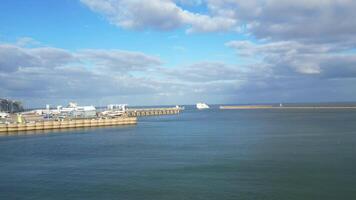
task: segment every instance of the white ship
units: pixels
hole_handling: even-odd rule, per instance
[[[5,118],[9,117],[9,114],[4,112],[0,112],[0,118]]]
[[[197,103],[196,106],[197,109],[209,109],[210,107],[205,103]]]
[[[39,115],[44,115],[49,116],[58,115],[59,118],[64,118],[69,116],[72,117],[84,117],[82,118],[96,117],[96,108],[93,106],[78,106],[78,104],[74,102],[70,102],[68,106],[67,107],[59,106],[58,105],[56,109],[51,109],[49,105],[46,105],[46,109],[42,109],[36,110],[34,111]]]
[[[100,113],[103,115],[106,116],[114,117],[119,116],[121,116],[126,112],[126,108],[127,104],[111,104],[107,106],[107,110],[106,110]]]

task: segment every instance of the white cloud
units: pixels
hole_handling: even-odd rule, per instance
[[[18,38],[16,42],[17,47],[18,46],[23,46],[21,47],[27,46],[36,45],[34,46],[39,45],[40,45],[40,42],[33,39],[34,38],[26,37],[20,37],[22,38]]]
[[[221,62],[200,62],[187,66],[174,69],[169,69],[163,68],[159,69],[159,73],[161,73],[168,77],[172,80],[179,81],[187,83],[198,83],[217,82],[222,81],[241,80],[246,74],[241,70],[240,70],[233,66],[229,66]]]
[[[86,5],[92,10],[101,14],[108,18],[110,22],[118,26],[129,29],[141,29],[170,30],[186,26],[189,27],[188,32],[204,32],[225,31],[231,29],[235,24],[235,20],[217,16],[218,17],[191,12],[180,7],[173,1],[169,0],[81,0],[82,3]]]
[[[350,0],[300,0],[296,1],[276,0],[208,0],[207,4],[210,10],[214,15],[237,20],[240,26],[248,25],[248,32],[259,38],[266,38],[274,40],[301,40],[311,42],[340,42],[346,39],[354,43],[356,42],[356,23],[355,19],[356,15],[354,11],[356,7],[356,1]]]
[[[349,49],[347,45],[324,44],[309,44],[293,41],[281,41],[277,42],[261,41],[254,43],[250,41],[231,41],[226,44],[243,56],[255,58],[255,62],[245,65],[205,60],[185,66],[178,66],[174,67],[165,66],[160,58],[140,52],[136,52],[113,49],[84,49],[72,52],[64,49],[49,47],[23,47],[13,44],[0,44],[0,92],[2,96],[23,100],[28,105],[43,105],[50,102],[62,104],[72,100],[99,105],[118,102],[127,102],[131,104],[192,103],[206,99],[216,103],[223,102],[255,102],[256,98],[260,102],[266,101],[311,100],[310,96],[317,93],[320,98],[331,100],[325,97],[331,90],[335,97],[356,99],[353,92],[356,79],[356,56],[352,53],[339,53]]]
[[[64,99],[77,98],[86,99],[105,98],[112,95],[115,96],[129,95],[133,94],[137,95],[151,93],[158,93],[159,88],[155,81],[149,79],[137,77],[131,74],[131,72],[138,71],[144,71],[161,65],[160,59],[140,52],[134,52],[118,50],[88,49],[72,52],[62,49],[50,47],[37,47],[33,48],[20,46],[16,44],[0,44],[0,88],[1,96],[17,98],[42,102],[42,99]]]
[[[264,43],[254,43],[250,41],[230,41],[225,45],[236,50],[239,56],[244,57],[248,56],[252,57],[256,60],[262,59],[264,63],[274,70],[274,75],[290,75],[294,72],[306,75],[319,75],[320,77],[331,78],[345,78],[356,77],[355,70],[356,72],[356,54],[346,52],[350,47],[338,44],[317,44],[313,43],[309,44],[293,41],[266,42]]]
[[[355,19],[356,15],[354,11],[356,7],[356,2],[352,0],[306,0],[296,1],[274,0],[214,0],[198,1],[172,0],[82,0],[80,1],[92,10],[105,16],[112,23],[120,27],[139,30],[143,29],[170,30],[180,28],[186,28],[188,33],[197,32],[210,32],[233,31],[244,30],[247,34],[251,34],[259,38],[279,40],[306,40],[316,42],[351,40],[354,44],[356,41],[356,23]],[[199,12],[199,7],[206,7],[208,11]],[[194,12],[186,9],[186,7],[197,7]]]
[[[25,48],[14,45],[4,44],[0,44],[0,71],[16,71],[20,68],[35,67],[53,67],[66,64],[71,62],[75,62],[75,59],[73,55],[66,51],[61,49],[47,47],[43,47],[30,49]]]
[[[108,69],[114,71],[118,71],[121,73],[125,73],[129,71],[140,71],[148,69],[146,68],[157,66],[162,64],[161,60],[156,57],[150,56],[140,52],[134,52],[119,50],[114,50],[92,49],[85,49],[87,50],[82,50],[75,54],[80,59],[84,61],[89,62],[96,67]]]

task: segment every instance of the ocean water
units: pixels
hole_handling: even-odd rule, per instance
[[[214,109],[199,111],[187,106],[185,111],[178,115],[149,117],[141,118],[136,126],[79,129],[67,131],[11,135],[0,136],[0,199],[123,199],[168,200],[198,199],[205,200],[214,199],[261,199],[265,200],[294,199],[356,199],[356,110],[222,110]]]

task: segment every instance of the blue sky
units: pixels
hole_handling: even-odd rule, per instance
[[[27,1],[5,0],[0,4],[0,96],[6,98],[20,99],[28,106],[40,106],[44,104],[63,104],[72,100],[85,104],[129,103],[135,105],[180,104],[193,104],[199,101],[218,104],[231,103],[304,102],[356,101],[356,58],[355,54],[356,32],[353,10],[356,6],[353,1],[300,1],[296,2],[261,0],[242,1],[238,0],[204,0],[198,1],[176,0],[65,0],[61,1],[47,0],[31,0]]]
[[[195,34],[186,34],[184,28],[180,28],[172,31],[138,30],[126,30],[109,23],[105,18],[91,11],[79,1],[69,0],[63,0],[60,4],[56,1],[51,0],[47,1],[31,1],[19,2],[7,0],[2,6],[0,15],[2,27],[1,34],[2,41],[13,42],[22,37],[30,37],[43,43],[50,46],[71,50],[90,48],[101,49],[124,49],[130,51],[140,51],[148,54],[160,56],[166,64],[172,66],[200,61],[208,57],[218,60],[226,60],[228,57],[228,62],[236,62],[235,54],[232,50],[224,46],[224,43],[234,39],[239,39],[243,37],[229,32],[216,34],[215,33]]]

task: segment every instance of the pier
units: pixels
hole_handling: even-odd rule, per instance
[[[68,117],[63,119],[55,118],[47,120],[40,115],[32,114],[23,115],[22,117],[24,120],[17,121],[12,119],[10,123],[6,123],[0,124],[0,133],[12,132],[29,131],[45,130],[62,129],[83,128],[90,127],[113,126],[122,125],[132,125],[137,124],[137,117],[145,116],[164,115],[168,115],[179,114],[183,108],[176,106],[178,107],[162,108],[135,108],[127,109],[119,116],[112,117],[105,115],[99,115],[99,117],[91,118],[72,118]]]
[[[115,118],[103,118],[85,119],[81,119],[63,120],[59,121],[51,120],[45,120],[32,122],[22,123],[18,123],[0,124],[0,132],[5,132],[28,131],[41,130],[64,129],[75,128],[94,127],[107,126],[128,125],[132,125],[137,123],[137,117],[117,117]]]
[[[267,109],[281,109],[279,110],[288,109],[355,109],[356,111],[356,106],[281,106],[263,105],[244,105],[240,106],[220,106],[220,109],[225,110],[240,110]]]
[[[157,115],[168,115],[179,114],[182,109],[183,111],[183,108],[179,107],[173,107],[169,108],[140,108],[134,109],[136,108],[127,109],[126,111],[126,115],[130,117],[150,116]]]

